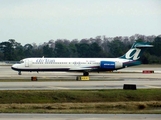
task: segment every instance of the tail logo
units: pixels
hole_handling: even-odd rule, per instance
[[[136,49],[131,49],[126,53],[125,58],[128,59],[137,60],[141,57],[139,55],[141,51],[141,49],[138,49],[134,48]]]

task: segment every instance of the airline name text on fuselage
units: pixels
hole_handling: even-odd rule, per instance
[[[42,63],[46,64],[50,64],[55,63],[55,59],[40,59],[42,58],[38,59],[37,58],[36,63],[41,63],[44,64]]]

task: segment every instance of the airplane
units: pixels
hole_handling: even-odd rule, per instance
[[[45,71],[43,72],[52,71],[72,71],[83,72],[83,76],[89,76],[89,72],[93,72],[110,71],[118,70],[124,68],[141,64],[141,60],[140,62],[139,60],[145,48],[150,48],[154,46],[146,42],[135,42],[127,53],[120,57],[116,58],[44,58],[46,57],[38,58],[26,58],[19,61],[21,62],[14,64],[13,64],[11,68],[16,71],[18,71],[18,74],[21,75],[21,71],[26,71],[30,72],[34,71],[36,72]]]

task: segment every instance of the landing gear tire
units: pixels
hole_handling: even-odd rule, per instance
[[[83,72],[83,76],[89,76],[89,73],[87,72]]]
[[[20,72],[19,70],[18,75],[21,75],[21,71]]]

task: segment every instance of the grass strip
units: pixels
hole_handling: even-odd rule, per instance
[[[81,103],[88,102],[112,102],[131,101],[161,101],[161,89],[139,89],[137,90],[20,90],[22,91],[18,90],[12,91],[14,90],[8,90],[0,91],[0,102],[1,104],[24,103],[61,103],[65,102],[66,103],[70,102],[74,103],[81,102]]]
[[[116,90],[44,90],[27,90],[17,91],[19,90],[13,91],[10,90],[6,91],[0,91],[0,112],[3,113],[150,113],[161,114],[161,89],[149,89],[127,90],[118,90],[114,89]]]
[[[117,114],[121,113],[136,114],[141,113],[152,114],[161,114],[161,102],[157,101],[146,101],[142,102],[109,102],[91,103],[55,103],[37,104],[0,104],[0,113],[96,113],[103,114],[108,113]]]

